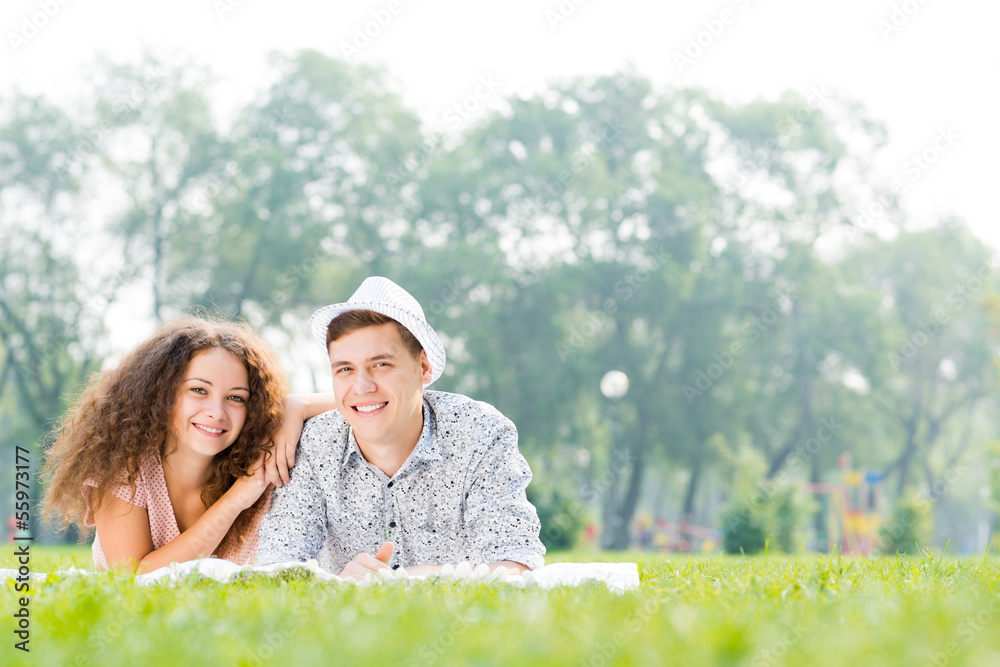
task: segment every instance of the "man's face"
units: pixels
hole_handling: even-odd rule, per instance
[[[328,349],[332,367],[333,387],[337,408],[352,427],[360,447],[372,446],[409,448],[416,444],[422,427],[422,387],[431,381],[432,370],[425,352],[421,350],[418,360],[405,347],[395,324],[391,323],[367,327],[347,334],[329,344]]]

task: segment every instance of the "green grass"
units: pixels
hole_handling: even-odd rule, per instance
[[[359,589],[349,585],[317,583],[313,578],[291,573],[276,579],[257,577],[231,585],[200,581],[174,587],[141,588],[113,575],[54,579],[36,586],[31,598],[31,654],[13,650],[13,617],[18,597],[10,580],[5,583],[2,605],[0,663],[34,665],[167,665],[350,664],[373,665],[695,665],[841,665],[984,666],[1000,664],[1000,569],[996,559],[908,558],[673,556],[630,554],[563,553],[547,561],[635,560],[640,563],[641,589],[617,596],[598,584],[545,591],[498,586],[429,583]],[[33,571],[90,565],[88,549],[33,547]],[[0,567],[11,567],[10,550],[5,550]]]

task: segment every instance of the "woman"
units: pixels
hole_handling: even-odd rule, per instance
[[[58,438],[46,455],[45,466],[49,483],[45,499],[45,516],[63,526],[76,523],[85,532],[96,526],[93,555],[99,569],[127,567],[140,573],[214,554],[240,564],[252,564],[256,553],[258,525],[270,502],[270,488],[264,480],[263,464],[288,406],[288,419],[278,449],[282,458],[294,456],[294,445],[302,420],[332,407],[332,399],[322,396],[292,396],[285,402],[287,381],[273,351],[247,326],[235,323],[189,317],[166,325],[124,358],[120,365],[99,375],[71,406],[57,430]]]

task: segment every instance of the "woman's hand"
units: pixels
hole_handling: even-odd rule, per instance
[[[296,448],[307,416],[306,411],[306,404],[301,396],[293,394],[285,398],[284,405],[284,418],[281,425],[272,437],[269,449],[270,455],[257,478],[279,487],[287,484],[290,478],[289,471],[294,465]]]
[[[252,506],[268,488],[268,483],[263,476],[265,452],[262,452],[255,463],[252,469],[243,476],[237,479],[233,485],[223,496],[226,501],[232,503],[242,511]]]
[[[258,479],[279,487],[288,483],[290,479],[289,471],[295,464],[296,449],[306,420],[336,408],[332,392],[322,394],[292,394],[285,398],[285,416],[281,425],[273,435],[269,447],[271,455],[266,461],[265,465],[258,474]]]

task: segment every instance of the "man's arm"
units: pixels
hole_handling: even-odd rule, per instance
[[[467,495],[465,517],[467,528],[474,545],[492,569],[504,567],[522,572],[527,569],[535,569],[544,565],[545,548],[539,538],[540,524],[535,507],[526,499],[525,490],[532,477],[530,469],[517,447],[517,433],[512,421],[503,419],[490,433],[484,456],[473,471],[472,481]]]
[[[288,484],[276,489],[273,495],[271,508],[261,520],[256,566],[291,561],[305,561],[316,557],[326,538],[326,503],[323,490],[312,462],[310,447],[305,446],[311,430],[307,427],[302,436],[303,446],[299,449],[297,464]]]

